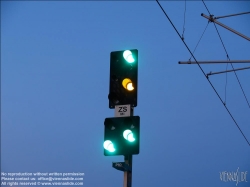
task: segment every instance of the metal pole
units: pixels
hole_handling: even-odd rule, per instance
[[[220,16],[213,18],[216,19],[228,17],[240,15],[245,14],[249,14],[250,12],[242,12],[244,13],[233,14],[224,16]]]
[[[249,41],[250,41],[250,38],[242,34],[227,26],[217,21],[212,17],[214,16],[208,16],[202,13],[201,16],[205,17],[207,19],[212,22],[213,22],[223,27],[236,34],[244,38]]]
[[[128,156],[124,156],[124,160],[126,164],[127,164],[131,167],[131,171],[125,171],[124,174],[124,187],[132,187],[132,155],[126,155]]]
[[[215,61],[196,61],[198,62],[194,61],[180,61],[177,63],[182,64],[198,64],[196,63],[201,64],[213,64],[228,63],[250,63],[250,60],[229,60],[231,61],[225,60],[217,60]]]
[[[124,155],[124,161],[127,165],[128,164],[129,167],[131,167],[131,170],[129,171],[124,171],[124,183],[123,187],[132,187],[132,155]],[[133,116],[134,114],[133,106],[132,108],[130,105],[130,116]]]
[[[250,67],[246,67],[244,68],[240,68],[231,70],[216,72],[211,73],[213,72],[211,72],[207,74],[207,76],[211,75],[224,73],[229,72],[237,71],[241,70],[250,69]]]

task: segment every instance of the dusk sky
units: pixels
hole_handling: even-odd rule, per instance
[[[123,187],[123,173],[111,167],[113,162],[125,161],[123,156],[104,156],[103,144],[104,138],[104,118],[114,117],[115,109],[110,109],[108,100],[109,84],[110,52],[131,49],[138,49],[138,102],[133,114],[140,117],[140,154],[133,156],[133,187],[235,187],[250,187],[250,69],[240,71],[211,75],[208,80],[197,64],[178,64],[179,61],[187,61],[192,57],[186,47],[156,1],[1,1],[1,172],[8,173],[53,173],[84,173],[82,187]],[[250,60],[250,41],[243,38],[218,25],[219,36],[214,25],[200,14],[203,13],[209,16],[209,12],[216,17],[250,11],[250,1],[204,1],[190,1],[159,1],[179,33],[184,36],[184,41],[192,52],[198,61],[228,60],[227,53],[230,60]],[[217,20],[250,38],[250,14],[235,16]],[[202,64],[201,67],[205,73],[223,71],[232,69],[231,64]],[[241,174],[237,181],[227,180],[227,175],[231,173]],[[249,63],[233,64],[234,68],[250,67]],[[12,185],[16,186],[31,186],[29,185]]]

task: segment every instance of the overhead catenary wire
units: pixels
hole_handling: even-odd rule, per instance
[[[213,22],[215,28],[222,44],[228,60],[229,60],[229,62],[231,65],[231,66],[233,70],[235,69],[232,63],[230,63],[230,61],[230,59],[227,51],[221,36],[215,23]],[[240,81],[236,72],[235,70],[234,73],[239,84],[243,94],[247,103],[249,108],[250,108],[250,105],[245,93]],[[207,10],[210,15],[211,17],[212,15],[210,13],[210,12],[207,7],[204,1],[205,0],[202,0],[203,3]],[[227,84],[227,72],[226,74],[226,86]]]
[[[218,34],[223,46],[227,56],[227,59],[230,60],[230,59],[224,44],[219,33],[217,28],[215,24],[214,25],[216,29]],[[225,89],[224,93],[225,91],[224,95],[225,99],[224,101],[224,105],[226,105],[226,100],[227,96],[226,92],[227,94],[227,81],[228,83],[227,79],[228,77],[226,72],[226,78]],[[210,16],[212,16],[209,10],[204,1],[202,0],[202,1]],[[228,65],[228,64],[227,62],[226,69],[227,71]],[[232,66],[232,63],[231,64]]]
[[[213,85],[209,79],[207,78],[205,73],[201,66],[198,64],[196,59],[191,51],[184,40],[182,40],[181,36],[177,30],[175,26],[165,11],[161,5],[158,0],[156,0],[156,1],[163,12],[172,26],[187,49],[192,56],[195,61],[205,77],[206,77],[206,79],[209,83],[222,103],[225,108],[232,119],[237,127],[248,144],[250,147],[250,144],[248,140],[239,126],[229,110],[226,105],[224,105],[223,101]]]
[[[209,10],[203,0],[202,1],[209,14],[210,16],[211,14]],[[213,15],[212,14],[212,16],[213,16]]]
[[[228,68],[228,64],[227,62],[226,69],[226,80],[224,90],[224,96],[225,98],[224,103],[226,106],[227,96],[227,88],[228,76],[227,72]],[[234,72],[234,67],[233,70]],[[232,63],[231,64],[232,66]]]
[[[228,60],[230,61],[230,59],[226,49],[223,41],[217,28],[217,27],[214,22],[213,22],[218,35],[225,51],[226,55]],[[227,84],[228,80],[227,79],[228,77],[226,72],[226,76],[225,91],[225,99],[224,104],[226,104],[226,103],[227,93],[226,95],[227,91]],[[230,63],[233,69],[234,71],[234,68],[232,64],[233,63]],[[227,62],[226,69],[227,71],[228,65],[228,64]],[[203,2],[205,6],[205,2],[203,0]],[[207,6],[206,8],[208,9]],[[234,72],[236,73],[235,70]],[[237,78],[237,75],[236,76]],[[239,83],[239,80],[238,81]]]

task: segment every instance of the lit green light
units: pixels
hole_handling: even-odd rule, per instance
[[[135,60],[133,56],[131,51],[129,50],[127,50],[123,52],[123,56],[126,61],[130,63],[133,63]]]
[[[109,140],[106,140],[103,145],[105,149],[109,151],[110,152],[114,152],[115,150],[113,143]]]
[[[133,134],[131,130],[125,130],[123,133],[123,137],[130,142],[131,142],[135,141],[135,137],[134,139]]]

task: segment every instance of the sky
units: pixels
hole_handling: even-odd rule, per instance
[[[246,97],[244,95],[234,73],[211,75],[209,79],[222,100],[226,104],[227,110],[202,72],[198,65],[179,65],[178,61],[188,61],[191,55],[162,11],[156,1],[1,1],[1,178],[3,173],[34,172],[84,173],[83,187],[98,187],[105,186],[114,187],[123,186],[123,173],[112,168],[112,162],[123,162],[124,156],[104,156],[103,150],[104,130],[104,118],[114,117],[114,109],[109,109],[108,103],[110,52],[129,49],[138,49],[138,104],[133,114],[140,116],[140,154],[133,156],[133,171],[132,186],[155,186],[160,187],[173,186],[234,187],[232,186],[248,187],[250,182],[250,110],[246,98],[250,101],[250,70],[236,71],[237,75]],[[159,1],[181,36],[185,27],[184,40],[189,48],[193,52],[204,31],[204,34],[193,54],[198,61],[207,60],[227,60],[227,56],[214,25],[200,15],[209,14],[202,1],[185,1],[172,1]],[[230,60],[250,60],[250,42],[243,38],[217,25],[217,27]],[[250,11],[250,1],[204,1],[208,9],[215,17]],[[222,23],[250,37],[250,14],[218,19]],[[202,64],[202,69],[206,73],[232,69],[231,65],[221,64]],[[226,181],[223,177],[231,172],[244,174],[241,181]],[[243,136],[230,115],[229,111],[248,140],[248,143]],[[233,64],[234,68],[248,67],[250,64]]]

